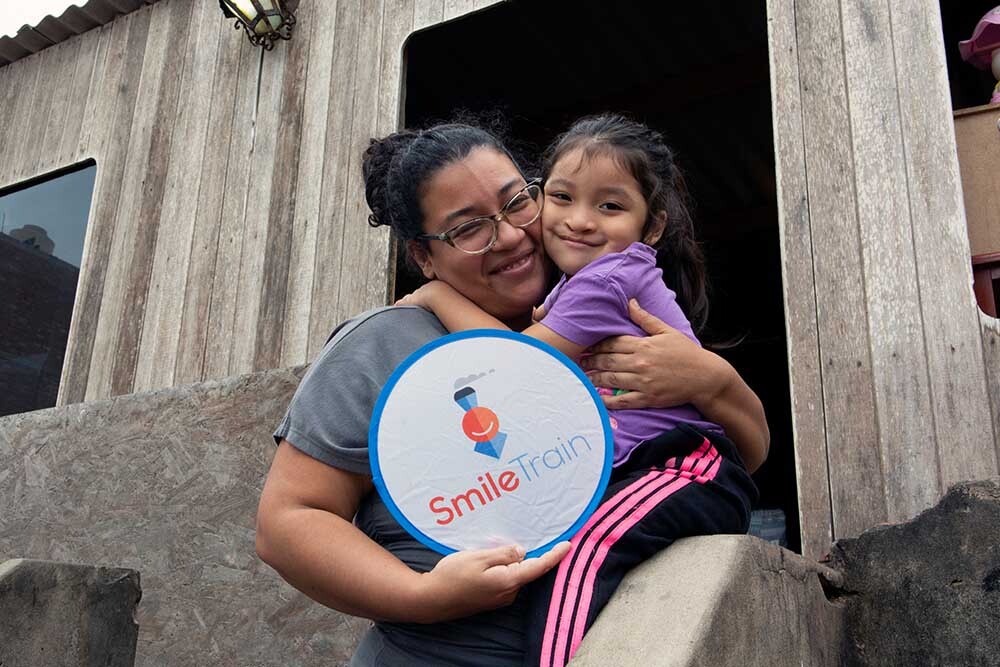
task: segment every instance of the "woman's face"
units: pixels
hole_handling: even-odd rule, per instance
[[[546,277],[540,237],[540,226],[537,222],[525,228],[515,228],[505,222],[499,225],[498,238],[491,250],[481,255],[469,255],[443,241],[429,240],[427,247],[412,241],[409,248],[426,278],[443,280],[487,312],[517,330],[530,323],[531,308],[542,300]],[[476,148],[464,158],[441,169],[424,185],[421,200],[425,234],[439,234],[471,218],[494,215],[527,183],[508,157],[491,148]]]

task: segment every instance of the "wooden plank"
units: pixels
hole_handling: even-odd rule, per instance
[[[833,540],[828,458],[820,363],[812,233],[810,227],[799,66],[794,17],[794,0],[768,0],[772,114],[774,131],[779,230],[782,259],[782,276],[792,418],[802,553],[811,558],[819,558],[827,552]]]
[[[106,60],[92,108],[94,119],[107,119],[81,139],[81,150],[84,155],[97,157],[98,164],[90,215],[57,403],[61,405],[86,400],[91,381],[90,372],[111,250],[115,233],[117,214],[137,97],[143,56],[148,35],[151,9],[145,9],[127,15],[112,23]],[[137,65],[126,67],[125,63]]]
[[[990,393],[992,424],[996,455],[1000,459],[1000,320],[980,313],[982,340],[984,352],[986,383]]]
[[[166,67],[169,46],[174,36],[169,33],[171,12],[178,4],[177,0],[166,0],[141,11],[151,11],[149,31],[142,60],[128,60],[125,67],[141,69],[130,136],[121,140],[127,142],[123,181],[117,205],[113,210],[115,230],[110,253],[106,256],[107,268],[88,382],[87,399],[91,400],[127,392],[130,387],[136,350],[124,348],[131,341],[121,341],[122,334],[130,335],[137,304],[128,300],[141,297],[143,307],[146,284],[129,284],[134,280],[142,280],[141,264],[149,260],[145,247],[150,231],[146,226],[157,226],[158,219],[150,219],[152,198],[162,192],[162,164],[168,157],[162,152],[163,128],[157,124],[162,83]],[[158,152],[153,157],[154,136]]]
[[[873,0],[842,0],[841,8],[854,166],[854,175],[871,358],[888,521],[906,521],[938,501],[940,492],[937,450],[917,281],[900,124],[900,105],[895,87],[885,85],[895,71],[888,6]]]
[[[908,102],[902,106],[902,131],[920,296],[941,476],[943,490],[958,481],[990,477],[998,474],[997,449],[983,445],[993,438],[979,315],[972,293],[968,235],[966,229],[943,42],[939,6],[936,0],[889,1],[899,98]]]
[[[18,98],[11,115],[8,132],[10,140],[4,151],[5,159],[0,162],[0,183],[7,185],[15,184],[22,179],[25,149],[32,119],[36,95],[39,88],[44,88],[43,75],[45,62],[39,54],[35,54],[20,61],[25,69],[24,76],[20,84]]]
[[[92,82],[99,64],[103,62],[106,52],[107,41],[104,35],[108,34],[99,29],[93,29],[76,38],[81,42],[68,98],[70,102],[56,148],[52,154],[55,166],[72,164],[78,161],[78,146],[81,135],[82,125]]]
[[[452,20],[470,12],[475,8],[475,4],[474,0],[444,0],[444,21]]]
[[[66,43],[63,42],[34,55],[34,65],[37,69],[37,79],[27,118],[22,117],[19,127],[20,136],[16,150],[13,154],[14,169],[13,174],[15,181],[21,181],[40,175],[39,169],[41,158],[41,146],[55,89],[51,82],[56,79],[65,60]]]
[[[294,236],[294,220],[297,201],[300,155],[302,140],[304,105],[312,31],[303,30],[291,42],[284,44],[286,55],[279,94],[280,98],[273,163],[274,167],[270,185],[270,202],[261,275],[254,355],[251,366],[255,371],[281,366],[284,329],[290,268],[299,269],[290,265]],[[315,25],[315,6],[307,2],[299,7],[308,25]]]
[[[834,531],[835,539],[854,535],[887,518],[873,391],[874,386],[857,215],[850,124],[843,58],[829,56],[843,51],[839,6],[826,0],[802,0],[795,5],[810,225],[812,237],[818,324]]]
[[[36,74],[25,64],[27,59],[20,59],[13,63],[0,68],[0,89],[11,92],[0,96],[0,155],[7,155],[17,136],[14,120],[18,106],[22,103],[26,87],[32,85],[29,77]],[[8,173],[13,164],[3,164],[8,161],[3,159],[0,163],[0,188],[11,184],[8,178]]]
[[[393,19],[383,21],[382,52],[382,64],[379,80],[378,118],[375,136],[383,137],[401,128],[403,121],[404,86],[405,68],[403,61],[403,45],[413,28],[405,12],[408,4],[405,0],[388,0],[385,12]],[[395,241],[387,228],[369,230],[375,233],[368,238],[368,267],[386,266],[386,277],[383,294],[378,297],[378,303],[391,303],[394,297],[395,285]],[[364,207],[360,214],[366,215]]]
[[[37,146],[39,153],[34,169],[35,174],[43,174],[57,168],[69,166],[59,160],[59,150],[61,138],[66,126],[82,104],[82,100],[73,98],[74,84],[77,78],[89,78],[93,55],[88,59],[80,54],[84,41],[79,35],[59,44],[56,68],[52,79],[47,82],[53,89],[49,108],[36,110],[44,120],[42,136]],[[81,74],[77,72],[79,64],[84,61]]]
[[[261,296],[265,258],[269,251],[267,246],[271,201],[271,186],[275,170],[276,138],[282,123],[280,115],[281,103],[282,77],[289,52],[288,44],[282,44],[273,51],[265,54],[260,78],[247,206],[244,220],[242,250],[239,267],[231,341],[232,348],[228,375],[253,372],[256,347],[257,320],[260,316]]]
[[[147,303],[151,285],[168,172],[172,155],[171,148],[185,59],[174,57],[174,48],[187,46],[194,0],[170,0],[159,24],[154,11],[154,29],[166,31],[171,41],[162,52],[158,40],[154,51],[147,48],[146,63],[152,58],[162,70],[157,88],[152,90],[157,102],[148,121],[152,123],[144,172],[145,182],[139,200],[138,217],[131,220],[132,224],[137,224],[125,286],[121,317],[115,345],[116,351],[112,376],[112,395],[133,393],[138,358],[144,355],[140,348]],[[165,223],[173,228],[180,221],[167,219]]]
[[[211,106],[219,41],[218,8],[211,3],[199,2],[191,19],[192,30],[186,47],[179,45],[179,52],[185,55],[177,105],[177,113],[169,148],[169,157],[163,201],[159,215],[159,232],[156,238],[151,277],[142,323],[140,349],[136,363],[134,392],[172,386],[181,327],[185,288],[195,222]]]
[[[318,229],[307,357],[311,359],[321,349],[329,334],[339,321],[340,313],[337,302],[339,274],[345,225],[345,201],[352,146],[351,129],[355,83],[355,66],[359,48],[360,0],[337,0],[337,20],[327,119],[320,216],[324,224]]]
[[[181,325],[177,346],[174,379],[176,384],[192,383],[203,378],[213,280],[216,266],[230,152],[244,130],[241,123],[234,118],[238,82],[241,78],[254,79],[241,69],[241,63],[250,61],[240,56],[247,39],[232,29],[231,22],[220,15],[215,22],[215,28],[220,37],[206,141],[198,193],[198,201],[186,280]]]
[[[316,258],[318,230],[324,222],[321,216],[321,197],[326,139],[325,134],[328,114],[335,39],[337,32],[336,16],[337,3],[315,2],[312,8],[313,31],[309,41],[308,74],[306,85],[300,154],[298,164],[299,176],[297,180],[286,300],[283,317],[284,327],[280,364],[283,368],[308,362],[309,327],[314,275],[317,269]]]
[[[413,5],[413,31],[420,30],[439,23],[443,21],[444,15],[444,0],[414,0]]]
[[[126,17],[105,25],[98,29],[100,37],[100,45],[95,61],[95,65],[88,91],[85,108],[81,111],[82,121],[76,155],[81,158],[92,157],[102,149],[98,145],[91,145],[92,137],[106,136],[107,132],[101,132],[107,127],[107,117],[100,123],[98,113],[106,110],[105,103],[108,93],[102,88],[107,78],[113,74],[107,69],[113,65],[109,53],[114,49],[112,43],[123,49],[123,43],[121,39],[117,42],[112,41],[119,34],[113,31],[116,25],[129,18]],[[116,62],[120,67],[120,59]]]
[[[500,0],[474,0],[474,9],[477,11],[496,4],[499,4]]]
[[[384,5],[377,0],[362,0],[361,18],[354,101],[352,114],[351,143],[348,153],[348,180],[345,193],[344,232],[338,289],[338,310],[343,318],[384,304],[387,275],[387,232],[385,228],[373,229],[364,223],[369,212],[364,199],[364,186],[361,171],[361,157],[371,138],[377,131],[382,49],[382,12]]]
[[[987,385],[990,389],[992,420],[993,424],[994,438],[999,458],[1000,456],[1000,320],[980,313],[983,339]]]
[[[252,126],[257,95],[258,72],[263,54],[241,35],[239,72],[233,121],[232,136],[227,164],[222,212],[219,225],[218,247],[212,272],[212,288],[209,305],[203,376],[207,378],[221,378],[229,375],[238,282],[238,269],[241,259],[244,233],[243,229],[254,154],[254,130]],[[224,40],[221,48],[228,46]]]

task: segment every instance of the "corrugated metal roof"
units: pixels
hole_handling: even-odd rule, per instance
[[[26,25],[20,28],[15,36],[0,36],[0,67],[65,40],[74,35],[79,34],[108,23],[118,16],[131,12],[145,5],[152,4],[159,0],[89,0],[81,6],[71,5],[58,17],[48,15],[34,26]]]

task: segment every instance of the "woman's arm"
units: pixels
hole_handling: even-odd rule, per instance
[[[412,293],[397,301],[395,305],[416,305],[432,312],[451,333],[473,329],[487,329],[512,330],[502,322],[487,313],[448,284],[435,279],[423,285]],[[549,344],[578,363],[585,348],[561,336],[542,324],[536,322],[519,333]]]
[[[633,299],[629,304],[630,318],[650,335],[642,338],[624,336],[607,339],[591,348],[593,354],[582,359],[581,364],[596,386],[608,386],[631,390],[621,395],[603,397],[608,409],[622,409],[652,407],[670,407],[690,402],[707,418],[721,426],[736,446],[750,471],[756,470],[767,457],[770,436],[763,407],[759,399],[728,362],[717,355],[698,346],[685,336],[642,309]]]
[[[525,560],[523,548],[511,547],[456,553],[442,559],[432,571],[423,575],[412,570],[354,526],[352,520],[364,495],[372,491],[370,478],[334,468],[310,457],[283,440],[278,448],[261,497],[257,518],[256,548],[259,555],[289,583],[322,604],[350,614],[378,620],[414,622],[432,622],[461,617],[511,603],[519,587],[545,573],[565,555],[569,544],[560,545],[541,557]]]

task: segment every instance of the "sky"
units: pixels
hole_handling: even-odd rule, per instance
[[[78,0],[71,2],[64,0],[0,0],[0,35],[15,35],[19,28],[24,25],[37,25],[45,16],[51,14],[58,17],[68,6],[74,4],[82,6],[86,0]]]

